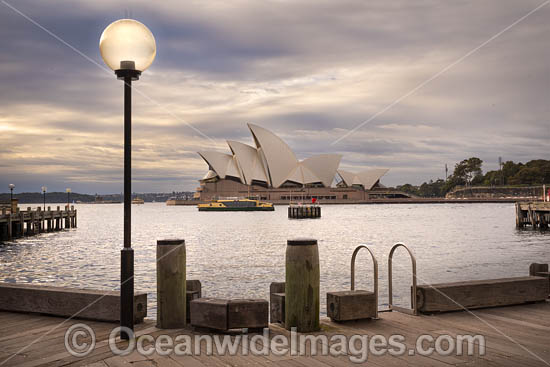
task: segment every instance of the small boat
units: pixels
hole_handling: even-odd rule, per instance
[[[135,198],[132,200],[132,204],[144,204],[144,200],[140,198]]]
[[[201,211],[274,211],[274,207],[272,203],[262,202],[258,200],[251,199],[245,198],[228,198],[226,199],[215,199],[208,203],[198,204],[198,210]]]

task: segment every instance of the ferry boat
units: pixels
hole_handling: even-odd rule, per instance
[[[140,198],[135,198],[132,200],[132,204],[144,204],[144,200]]]
[[[258,200],[245,198],[228,198],[224,199],[215,199],[208,203],[198,204],[198,210],[201,211],[274,211],[274,207],[272,203],[262,202]]]

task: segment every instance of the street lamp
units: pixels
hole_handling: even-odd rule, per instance
[[[47,188],[46,186],[42,186],[43,199],[44,211],[46,210],[46,196]]]
[[[70,198],[71,188],[66,188],[67,196],[67,210],[69,210],[70,204]]]
[[[10,204],[11,206],[11,202],[13,201],[13,191],[15,187],[15,185],[13,184],[9,184],[10,194]]]
[[[121,251],[121,313],[120,318],[122,327],[126,327],[133,331],[134,321],[133,297],[134,293],[134,255],[131,246],[131,89],[132,81],[138,80],[141,73],[150,66],[156,56],[156,43],[153,35],[147,27],[138,21],[130,19],[121,19],[110,24],[102,33],[99,45],[101,55],[104,61],[115,73],[118,79],[124,81],[124,247]],[[122,330],[121,339],[130,339],[130,335]]]

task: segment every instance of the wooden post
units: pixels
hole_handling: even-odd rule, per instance
[[[11,214],[15,214],[17,212],[18,204],[18,199],[11,199],[11,204],[10,202],[11,208]]]
[[[531,225],[534,230],[537,226],[536,219],[536,215],[535,211],[531,208],[531,205],[529,205],[529,207],[528,211],[531,224]]]
[[[7,218],[8,232],[8,240],[12,240],[13,233],[12,222],[12,213],[11,211]]]
[[[37,206],[35,214],[34,212],[33,215],[35,224],[34,233],[34,234],[42,232],[41,231],[41,208]]]
[[[165,329],[180,328],[187,326],[186,313],[186,255],[185,240],[157,240],[157,303],[158,307],[157,316],[157,327]]]
[[[546,214],[544,211],[540,211],[539,214],[539,228],[542,229],[548,229],[548,224],[546,218]]]
[[[521,206],[519,202],[517,202],[515,203],[516,215],[516,228],[520,228],[523,226],[522,219]]]
[[[19,225],[19,236],[23,237],[25,235],[24,220],[24,213],[18,210],[19,216],[20,216]]]
[[[286,258],[285,306],[285,328],[290,331],[292,327],[296,327],[298,332],[309,332],[318,331],[320,323],[319,319],[320,303],[320,276],[319,257],[317,240],[313,239],[295,239],[287,241]]]
[[[45,221],[45,232],[46,230],[46,223],[47,225],[47,232],[51,232],[51,216],[52,218],[51,206],[48,206],[47,208],[47,212],[48,216],[46,220]],[[46,213],[43,214],[46,215]]]

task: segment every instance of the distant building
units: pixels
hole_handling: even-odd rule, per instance
[[[214,151],[202,151],[197,153],[208,163],[209,170],[201,180],[194,198],[202,200],[210,200],[217,197],[233,197],[252,196],[271,201],[307,200],[314,198],[321,200],[367,200],[371,191],[383,187],[378,181],[389,169],[375,169],[354,173],[338,169],[342,156],[338,154],[321,154],[299,161],[289,146],[277,136],[266,129],[256,125],[248,124],[256,147],[233,141],[227,141],[231,154]],[[336,181],[336,187],[331,186]]]

